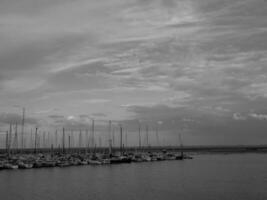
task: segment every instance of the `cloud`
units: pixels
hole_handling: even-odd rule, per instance
[[[53,67],[51,70],[52,73],[59,73],[65,71],[70,71],[74,69],[79,69],[76,71],[80,72],[83,69],[85,69],[87,72],[88,73],[96,73],[103,70],[104,69],[109,70],[101,66],[101,64],[104,60],[105,62],[105,58],[92,58],[94,59],[89,59],[85,61],[80,62],[66,65],[65,63],[61,65],[63,65],[64,66]]]
[[[4,0],[0,2],[0,56],[1,64],[0,87],[0,111],[9,113],[16,109],[11,105],[23,105],[36,117],[58,126],[87,127],[90,118],[81,114],[88,110],[88,116],[130,121],[134,124],[136,119],[153,121],[152,125],[161,120],[166,134],[174,133],[184,123],[190,123],[191,134],[198,138],[197,141],[212,141],[212,132],[223,130],[230,135],[224,138],[232,138],[234,134],[245,133],[247,137],[241,137],[257,140],[256,136],[250,136],[249,132],[236,127],[241,123],[247,123],[262,133],[256,126],[262,123],[260,119],[264,119],[266,114],[267,82],[266,9],[266,2],[259,0],[237,0],[233,1],[209,0],[194,1],[188,0],[177,1],[173,0],[144,0],[122,1],[118,0],[102,1],[22,0],[18,2]],[[218,133],[216,142],[223,141],[224,133]]]
[[[38,114],[43,114],[50,113],[54,111],[58,111],[57,110],[56,108],[50,108],[52,109],[40,110],[33,113]],[[44,97],[39,98],[39,100],[46,99],[47,97],[46,96]],[[53,118],[53,115],[49,116],[49,117]]]
[[[92,113],[92,116],[97,117],[106,117],[107,115],[103,113]]]
[[[56,120],[64,118],[64,116],[62,115],[49,115],[48,117],[53,119]]]
[[[89,100],[84,100],[84,103],[92,104],[96,104],[101,103],[99,104],[103,103],[106,103],[111,101],[108,99],[87,99]]]
[[[86,119],[90,118],[90,116],[85,114],[83,114],[78,116],[82,119]]]
[[[72,121],[70,120],[75,120],[77,119],[73,116],[71,115],[67,117],[67,120]]]
[[[266,114],[262,114],[250,113],[249,116],[255,119],[262,120],[267,120],[267,115]]]
[[[244,115],[243,117],[240,113],[234,113],[233,115],[233,119],[236,120],[246,120],[247,119]]]
[[[12,123],[18,123],[18,124],[22,123],[22,116],[18,114],[14,113],[1,113],[0,116],[0,122],[3,123],[7,124]],[[24,119],[25,124],[35,125],[39,123],[39,120],[31,117],[27,117]]]

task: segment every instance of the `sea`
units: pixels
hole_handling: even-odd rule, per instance
[[[144,200],[148,199],[155,200],[267,200],[267,154],[256,154],[244,153],[242,154],[196,154],[192,160],[184,160],[137,163],[112,165],[92,166],[77,166],[62,168],[50,168],[19,170],[4,170],[0,171],[0,199],[3,200]]]

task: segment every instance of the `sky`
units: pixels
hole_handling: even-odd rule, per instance
[[[0,0],[0,131],[6,131],[8,124],[21,121],[22,107],[26,108],[26,125],[33,127],[37,126],[42,128],[61,127],[73,128],[90,127],[92,117],[105,128],[105,120],[111,120],[130,130],[128,134],[134,136],[140,123],[143,130],[147,124],[152,135],[158,127],[162,142],[173,144],[177,143],[177,135],[181,134],[186,145],[214,145],[267,144],[267,0],[149,0],[111,0],[107,1],[93,0]]]

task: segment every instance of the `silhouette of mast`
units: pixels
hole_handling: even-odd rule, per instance
[[[62,144],[62,148],[64,154],[65,152],[65,130],[63,126],[63,131]]]
[[[24,130],[25,116],[25,109],[23,106],[22,117],[21,132],[21,147],[23,150],[24,146]]]
[[[139,122],[139,130],[138,128],[139,134],[139,151],[141,148],[141,126]]]
[[[90,152],[89,151],[89,144],[90,146],[89,141],[90,143],[89,138],[89,132],[87,128],[86,131],[86,142],[87,140],[86,145],[87,149],[86,147],[86,153]]]
[[[8,140],[8,154],[10,154],[10,152],[12,141],[12,124],[10,123],[9,133]]]
[[[148,148],[149,146],[149,142],[148,129],[148,125],[146,125],[146,144]]]
[[[94,133],[94,127],[95,129],[94,125],[95,127],[94,123],[94,119],[92,119],[92,146],[94,147],[95,146]]]
[[[181,134],[180,132],[179,134],[180,145],[181,151],[181,156],[183,156],[183,144]]]
[[[109,121],[109,141],[108,139],[109,143],[109,155],[113,154],[112,153],[112,145],[111,132],[111,123],[112,123],[110,119]]]
[[[123,146],[122,142],[123,144],[122,139],[122,126],[120,126],[120,150],[121,156],[123,153],[122,151],[123,149],[122,150]]]
[[[15,134],[14,143],[14,147],[16,150],[17,152],[18,150],[18,131],[17,127],[18,129],[17,123],[16,121],[15,128]]]
[[[112,130],[112,143],[114,147],[115,145],[115,127],[113,127]]]
[[[38,152],[37,151],[37,136],[38,128],[36,126],[35,136],[35,140],[34,153]]]
[[[158,148],[160,145],[159,140],[158,127],[157,125],[156,127],[156,136],[157,144]]]

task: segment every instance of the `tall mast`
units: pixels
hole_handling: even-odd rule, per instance
[[[7,131],[6,134],[6,151],[9,158],[9,152],[10,154],[9,149],[9,143],[8,145],[9,141],[9,131]]]
[[[80,128],[79,137],[79,148],[83,147],[82,146],[82,130]]]
[[[139,151],[141,148],[141,126],[139,122]]]
[[[69,153],[70,151],[71,146],[70,143],[71,145],[70,141],[71,139],[69,134],[68,139],[68,141]]]
[[[92,146],[95,146],[94,133],[94,119],[92,119]]]
[[[36,153],[37,149],[37,136],[38,128],[36,126],[35,136],[35,140],[34,153]]]
[[[25,116],[25,108],[23,107],[22,117],[21,132],[21,147],[23,150],[24,146],[24,130]]]
[[[111,120],[109,120],[109,155],[113,154],[112,153],[112,145],[111,132]]]
[[[43,132],[43,148],[46,148],[46,132]]]
[[[8,147],[9,147],[8,149],[9,149],[9,151],[10,151],[11,145],[12,144],[12,124],[10,123],[10,128],[9,128]],[[10,152],[9,153],[10,153]]]
[[[123,152],[122,151],[122,126],[120,126],[120,150],[121,156]]]
[[[63,126],[63,131],[62,144],[62,148],[64,154],[65,152],[65,130]]]
[[[126,127],[125,132],[125,147],[127,147],[127,141],[128,137],[127,139],[128,135],[128,131]]]
[[[160,145],[159,140],[158,127],[157,125],[156,127],[156,136],[157,144],[158,148]]]
[[[86,131],[86,145],[87,149],[86,147],[86,153],[90,152],[89,151],[89,133],[87,128]]]
[[[31,129],[30,142],[30,148],[33,148],[33,131],[31,127]]]
[[[17,123],[16,121],[15,128],[15,134],[14,143],[14,147],[16,150],[17,152],[18,150],[18,132],[17,127]]]
[[[149,142],[148,131],[148,125],[146,125],[146,140],[147,148],[149,146]]]
[[[179,135],[180,144],[181,152],[182,157],[183,155],[183,145],[182,141],[181,132]]]
[[[50,149],[50,132],[48,130],[47,137],[47,145],[46,143],[48,149],[49,147]]]
[[[71,147],[75,147],[75,143],[73,131],[71,128]]]
[[[37,137],[37,149],[40,149],[41,147],[41,134],[38,134]]]
[[[58,141],[58,137],[57,130],[56,128],[55,135],[55,148],[57,148]]]
[[[115,127],[113,127],[112,130],[112,143],[114,147],[115,145]]]

